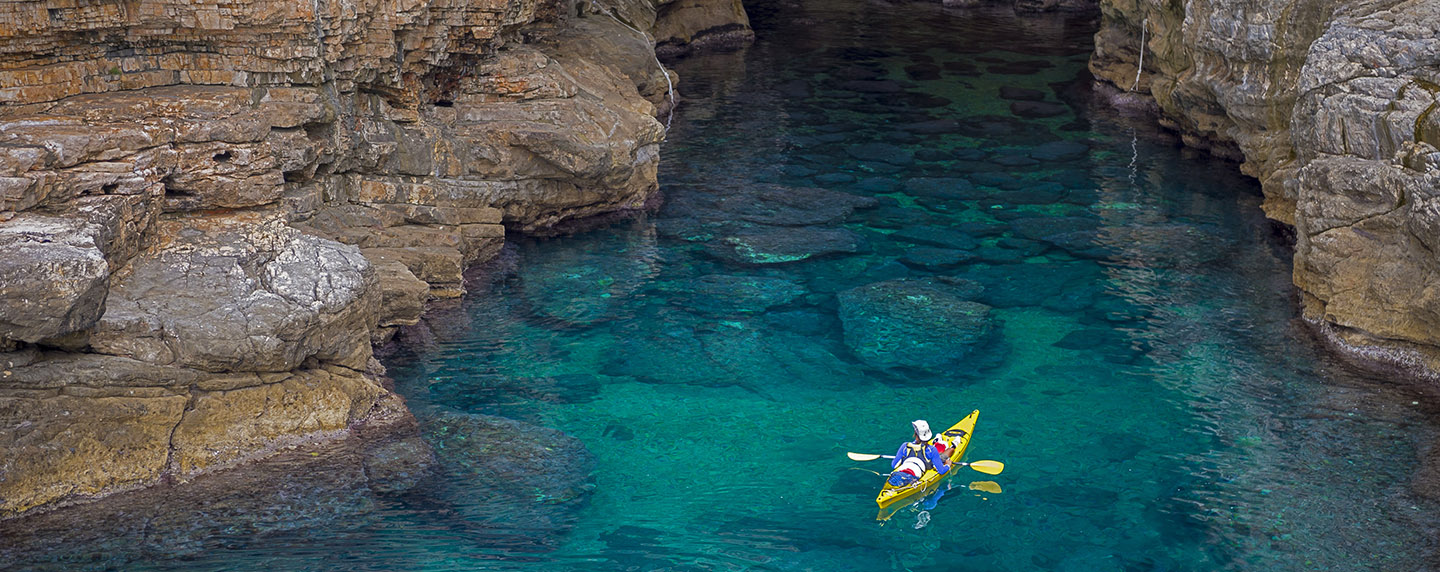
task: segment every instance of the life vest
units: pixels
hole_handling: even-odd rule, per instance
[[[906,443],[905,454],[906,458],[901,465],[901,470],[906,469],[906,464],[915,461],[914,465],[918,465],[919,469],[915,474],[918,478],[926,469],[934,469],[933,465],[925,452],[925,448],[931,444],[931,442],[919,443],[912,442]]]

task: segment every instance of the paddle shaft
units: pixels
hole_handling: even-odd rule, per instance
[[[951,466],[966,466],[976,471],[988,474],[998,474],[1003,471],[1004,467],[1003,463],[996,461],[986,460],[971,462],[954,462]],[[894,455],[862,454],[850,452],[846,455],[853,460],[860,461],[865,461],[881,459],[895,459]]]

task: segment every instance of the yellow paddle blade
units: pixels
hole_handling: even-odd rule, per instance
[[[877,454],[863,454],[851,452],[846,452],[847,456],[852,460],[859,461],[869,461],[881,458],[881,455]]]
[[[992,475],[999,475],[1004,469],[1004,463],[992,460],[982,460],[968,463],[969,467],[979,472]]]
[[[981,491],[994,494],[998,494],[1002,493],[1002,488],[998,483],[991,481],[977,481],[969,484],[969,489]]]

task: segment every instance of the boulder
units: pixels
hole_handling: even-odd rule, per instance
[[[972,301],[976,288],[973,284],[943,282],[933,279],[900,279],[871,284],[838,293],[839,313],[843,325],[846,344],[865,364],[884,370],[916,370],[934,373],[943,373],[989,360],[975,355],[988,343],[995,330],[988,306]]]
[[[431,453],[415,431],[414,421],[401,406],[385,421],[368,424],[353,438],[304,445],[232,471],[202,476],[183,482],[165,482],[148,489],[110,496],[81,506],[63,507],[18,519],[0,520],[0,533],[7,541],[0,546],[0,559],[29,568],[33,562],[40,569],[125,569],[146,566],[158,557],[183,558],[239,541],[278,535],[294,537],[322,534],[329,538],[363,537],[365,529],[378,525],[378,509],[386,496],[409,491],[430,474]],[[124,425],[105,425],[109,430],[128,431]],[[109,466],[96,464],[94,473]]]
[[[121,357],[57,352],[35,353],[22,360],[0,358],[6,369],[0,377],[0,446],[8,452],[0,461],[0,518],[56,502],[80,500],[155,483],[166,474],[188,478],[203,470],[233,465],[286,445],[336,434],[385,408],[403,408],[371,376],[344,368],[300,370],[276,374],[214,373],[187,368],[152,364]]]
[[[276,220],[256,220],[248,215],[187,218],[163,222],[159,231],[161,242],[135,258],[113,282],[105,313],[89,338],[94,351],[161,365],[174,365],[209,371],[285,371],[295,369],[311,358],[363,371],[370,356],[370,332],[378,318],[380,295],[373,270],[358,249],[300,233]]]
[[[654,52],[662,57],[675,57],[700,51],[729,50],[741,48],[753,41],[754,35],[741,0],[676,0],[660,4],[655,17],[655,23],[651,30],[651,34],[656,44]]]
[[[98,227],[79,220],[25,214],[0,224],[0,350],[8,342],[35,342],[88,329],[98,321],[105,308],[111,269],[102,250]]]
[[[461,526],[478,528],[486,533],[487,543],[499,550],[528,554],[556,549],[578,519],[577,511],[584,506],[594,488],[592,474],[597,463],[582,441],[557,430],[501,417],[437,410],[421,423],[422,435],[434,452],[439,479],[427,494],[453,511]]]

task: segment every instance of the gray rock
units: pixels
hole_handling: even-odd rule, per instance
[[[969,300],[972,289],[931,279],[901,279],[871,284],[839,293],[839,313],[844,328],[846,343],[862,361],[873,367],[884,369],[914,369],[935,372],[943,372],[976,360],[974,353],[988,342],[993,330],[989,307]]]
[[[168,239],[158,249],[139,255],[113,283],[106,311],[90,338],[95,351],[156,364],[184,366],[209,371],[287,371],[312,357],[362,371],[370,355],[370,330],[378,320],[379,294],[373,269],[356,248],[299,233],[274,220],[255,224],[243,218],[215,218],[165,222],[159,232]]]
[[[0,340],[35,342],[88,329],[96,323],[104,311],[108,289],[110,268],[97,238],[99,227],[81,221],[26,214],[0,224]]]

